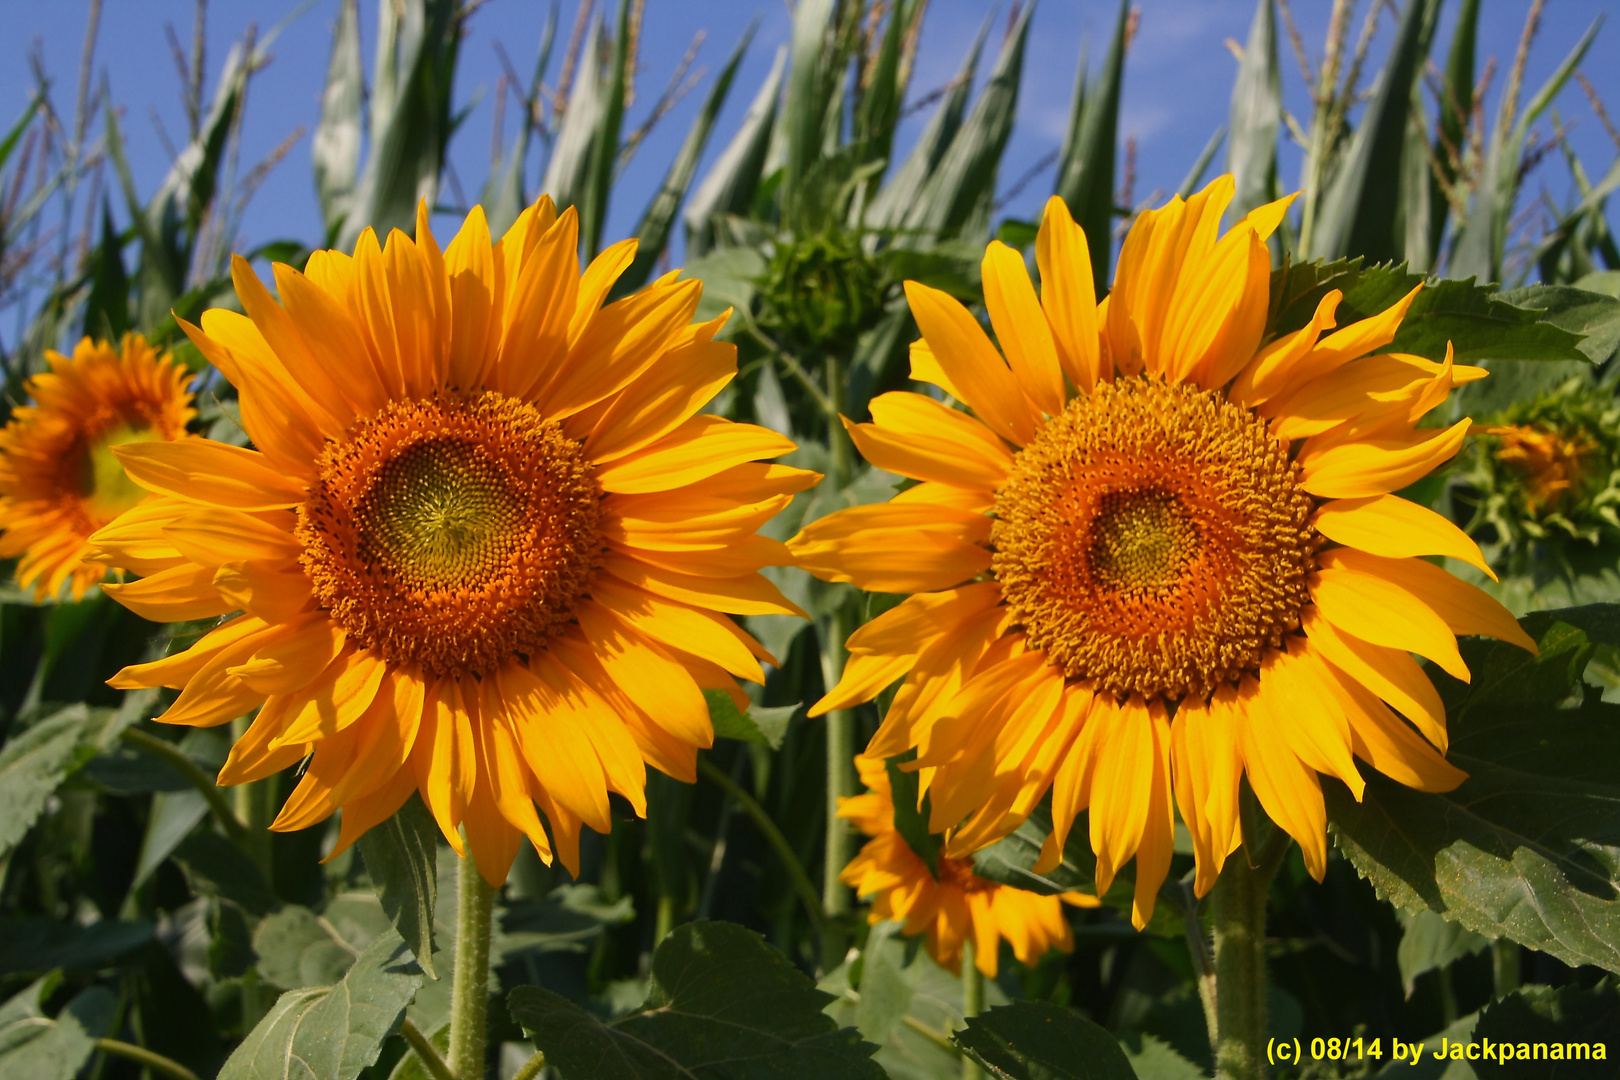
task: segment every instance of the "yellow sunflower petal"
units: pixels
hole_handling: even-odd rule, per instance
[[[1000,241],[991,241],[981,262],[986,306],[1009,366],[1029,399],[1041,410],[1050,415],[1061,413],[1065,398],[1063,375],[1053,334],[1031,282],[1021,254]]]
[[[1090,253],[1084,231],[1075,223],[1065,203],[1054,195],[1046,204],[1036,243],[1037,263],[1042,284],[1041,305],[1049,325],[1062,368],[1076,387],[1089,394],[1100,378],[1101,362],[1098,341],[1098,318]]]
[[[1410,591],[1372,572],[1354,556],[1362,553],[1340,548],[1324,552],[1320,558],[1322,567],[1311,587],[1312,600],[1325,619],[1337,629],[1371,643],[1412,652],[1429,659],[1460,681],[1469,681],[1469,673],[1458,652],[1454,632],[1436,612]]]
[[[1394,558],[1442,555],[1468,562],[1495,579],[1477,544],[1450,520],[1427,508],[1390,494],[1335,500],[1321,506],[1313,519],[1314,527],[1330,540],[1376,555]]]
[[[1340,631],[1315,608],[1311,607],[1302,615],[1302,626],[1312,647],[1341,673],[1365,687],[1396,709],[1409,720],[1443,753],[1448,744],[1443,703],[1429,678],[1406,651],[1374,644]]]
[[[1436,431],[1423,430],[1406,437],[1372,439],[1364,442],[1348,442],[1313,451],[1308,441],[1299,458],[1303,468],[1303,489],[1325,499],[1356,498],[1389,493],[1414,483],[1457,454],[1471,426],[1471,421],[1465,418],[1449,428]]]
[[[225,614],[232,610],[233,604],[221,597],[212,585],[213,568],[188,564],[160,571],[137,581],[120,584],[103,584],[103,591],[140,616],[153,621],[184,621],[208,618]]]
[[[1390,558],[1351,549],[1335,549],[1344,553],[1337,556],[1338,563],[1355,567],[1368,574],[1376,574],[1408,591],[1436,612],[1454,634],[1486,636],[1516,645],[1535,655],[1538,651],[1536,643],[1522,628],[1506,608],[1482,590],[1457,578],[1440,567],[1419,558]]]
[[[271,467],[259,452],[199,438],[173,442],[144,442],[116,447],[113,452],[130,476],[150,491],[237,510],[260,511],[292,507],[305,499],[304,487]]]
[[[961,391],[958,396],[998,434],[1021,446],[1033,436],[1039,416],[1010,369],[989,340],[981,326],[961,303],[942,291],[909,280],[904,284],[908,302],[929,349],[951,383]]]

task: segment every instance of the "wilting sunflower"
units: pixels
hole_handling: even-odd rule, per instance
[[[112,449],[123,444],[184,439],[188,422],[195,414],[185,387],[191,378],[184,366],[155,351],[140,335],[128,334],[119,345],[83,338],[69,357],[47,350],[45,356],[51,370],[28,379],[22,390],[35,404],[15,408],[0,440],[0,557],[21,557],[16,569],[17,582],[41,600],[57,595],[65,581],[70,583],[75,601],[106,575],[106,566],[85,562],[91,534],[148,496],[146,491],[130,481]]]
[[[1017,252],[993,242],[983,261],[986,306],[1006,360],[963,305],[913,281],[906,292],[924,338],[912,347],[912,374],[969,406],[972,416],[919,393],[888,393],[872,401],[873,424],[846,424],[856,445],[874,465],[920,481],[887,504],[848,509],[814,522],[789,544],[803,566],[822,578],[881,592],[917,594],[853,634],[845,676],[815,711],[848,706],[905,677],[868,754],[885,758],[916,746],[935,831],[948,831],[946,854],[957,858],[1010,831],[1052,789],[1054,826],[1040,865],[1054,866],[1076,815],[1087,808],[1100,893],[1130,857],[1137,856],[1133,921],[1144,926],[1172,858],[1173,794],[1195,842],[1201,895],[1239,841],[1238,790],[1244,772],[1268,813],[1299,842],[1312,875],[1325,873],[1325,811],[1318,773],[1339,777],[1359,798],[1364,786],[1353,757],[1420,790],[1450,790],[1465,775],[1447,763],[1444,707],[1413,653],[1466,680],[1455,634],[1485,634],[1534,648],[1504,608],[1421,557],[1446,554],[1485,567],[1475,543],[1442,516],[1392,494],[1455,455],[1470,424],[1417,430],[1418,419],[1482,371],[1400,354],[1370,355],[1391,341],[1413,297],[1328,335],[1341,294],[1329,291],[1306,327],[1265,342],[1270,267],[1265,240],[1282,219],[1288,199],[1260,208],[1216,239],[1233,187],[1226,176],[1193,197],[1141,215],[1124,242],[1112,295],[1096,304],[1086,242],[1061,200],[1049,201],[1036,245],[1043,290],[1038,298]]]
[[[1053,948],[1072,951],[1072,933],[1062,910],[1062,902],[1088,907],[1099,906],[1097,898],[1075,893],[1047,897],[975,876],[971,862],[939,855],[933,872],[896,829],[889,779],[883,760],[862,755],[855,762],[868,793],[840,799],[838,812],[871,838],[843,871],[840,878],[864,897],[873,897],[868,919],[874,924],[890,920],[903,921],[902,932],[910,936],[927,932],[927,950],[942,967],[960,975],[963,942],[972,937],[975,967],[992,979],[997,974],[1000,940],[1007,940],[1019,961],[1031,966]]]
[[[119,456],[137,482],[162,495],[95,536],[107,562],[145,576],[110,592],[149,619],[188,620],[233,615],[183,653],[121,671],[112,684],[182,688],[162,721],[195,726],[219,724],[263,706],[219,774],[224,785],[253,780],[310,759],[273,829],[301,829],[342,808],[340,850],[418,791],[454,848],[465,839],[487,881],[503,881],[523,833],[550,860],[539,804],[564,863],[576,870],[580,823],[608,831],[610,790],[644,812],[645,763],[690,781],[697,748],[713,741],[703,687],[741,694],[733,677],[761,680],[766,652],[723,613],[798,613],[757,570],[791,560],[784,547],[754,531],[818,475],[761,461],[793,448],[781,435],[698,412],[736,374],[734,346],[712,340],[723,320],[691,324],[701,285],[668,274],[641,292],[605,306],[602,301],[634,255],[634,241],[613,245],[579,273],[577,216],[541,199],[495,244],[477,207],[442,253],[420,209],[415,241],[395,230],[383,248],[368,229],[353,255],[317,251],[304,273],[277,264],[278,304],[240,258],[233,281],[247,315],[212,309],[185,332],[236,387],[253,451],[205,441],[125,448]]]

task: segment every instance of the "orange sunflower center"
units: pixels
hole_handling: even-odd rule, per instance
[[[972,872],[972,859],[963,860],[953,859],[940,855],[936,861],[937,878],[941,883],[951,885],[970,893],[988,891],[996,888],[996,883],[978,876]]]
[[[1298,625],[1319,540],[1309,521],[1315,501],[1299,487],[1299,470],[1259,417],[1214,392],[1145,378],[1121,378],[1074,400],[1018,454],[1012,472],[996,495],[992,570],[1028,639],[1071,677],[1089,679],[1115,695],[1200,696],[1258,667],[1264,653]]]
[[[319,479],[299,512],[297,533],[317,600],[352,639],[395,663],[418,664],[431,674],[488,672],[513,657],[530,654],[567,623],[599,560],[599,490],[581,447],[530,405],[491,391],[466,398],[449,395],[392,403],[355,425],[344,442],[330,444],[319,460]]]

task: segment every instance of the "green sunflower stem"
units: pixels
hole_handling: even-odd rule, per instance
[[[1267,844],[1260,855],[1257,866],[1250,866],[1244,848],[1228,858],[1210,895],[1214,940],[1214,986],[1216,1030],[1211,1033],[1215,1051],[1217,1080],[1263,1080],[1268,1075],[1267,1058],[1268,1021],[1265,941],[1268,894],[1287,844]]]
[[[232,836],[240,848],[246,852],[272,889],[274,881],[270,826],[275,817],[275,787],[280,777],[273,776],[233,787],[230,793],[235,817],[242,827],[240,834]],[[250,968],[241,979],[241,996],[244,1032],[251,1031],[270,1010],[277,996],[274,988],[264,983],[256,970]],[[245,735],[254,717],[250,713],[232,721],[232,742],[237,744]]]
[[[488,991],[493,913],[496,890],[485,881],[470,852],[459,863],[456,951],[453,973],[448,1062],[452,1074],[459,1080],[483,1080],[485,1075]]]
[[[826,822],[822,892],[823,931],[822,940],[822,968],[829,972],[842,961],[847,947],[845,921],[852,908],[851,891],[839,876],[851,857],[852,837],[848,821],[838,816],[839,801],[856,793],[853,771],[854,713],[849,710],[833,710],[826,715]],[[844,643],[848,632],[845,614],[841,608],[830,615],[822,658],[825,686],[833,687],[841,676],[847,654]]]
[[[972,939],[963,941],[961,960],[962,1005],[964,1020],[977,1016],[984,1010],[985,983],[983,974],[976,965],[976,950]],[[963,1080],[982,1080],[984,1072],[970,1057],[963,1055],[961,1075]]]

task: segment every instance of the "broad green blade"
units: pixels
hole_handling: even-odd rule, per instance
[[[491,175],[486,183],[481,199],[492,236],[503,235],[529,203],[525,191],[524,172],[533,126],[532,118],[526,113],[512,146],[507,152],[499,173]],[[536,64],[525,103],[536,101],[555,39],[558,10],[554,5],[550,10],[543,31]]]
[[[839,72],[834,55],[837,49],[836,39],[837,0],[800,0],[794,13],[790,66],[782,110],[782,123],[777,137],[783,144],[784,173],[781,185],[781,201],[784,208],[791,208],[801,181],[820,156],[828,101]]]
[[[1098,82],[1085,92],[1079,139],[1058,178],[1054,193],[1063,199],[1087,237],[1099,299],[1105,294],[1110,280],[1111,243],[1118,122],[1130,0],[1122,0],[1114,34]]]
[[[405,0],[404,16],[398,28],[400,76],[393,108],[384,115],[381,127],[374,125],[378,114],[374,97],[372,150],[355,193],[353,207],[340,232],[339,247],[349,251],[365,227],[375,228],[382,240],[393,227],[413,232],[419,200],[433,202],[451,128],[450,99],[461,32],[458,0]]]
[[[1227,133],[1226,125],[1221,125],[1215,132],[1205,146],[1177,190],[1177,196],[1184,199],[1188,197],[1198,189],[1215,155]]]
[[[1440,0],[1410,0],[1404,11],[1391,50],[1360,123],[1324,197],[1305,257],[1334,259],[1358,254],[1371,262],[1399,261],[1404,244],[1393,228],[1395,207],[1401,195],[1401,162],[1415,81],[1420,74],[1425,51],[1422,31],[1430,8]]]
[[[667,245],[680,204],[685,197],[718,115],[728,94],[737,70],[757,28],[756,22],[747,29],[720,74],[658,191],[646,210],[636,231],[638,245],[635,259],[615,285],[614,295],[623,295],[642,287]]]
[[[965,114],[980,57],[991,23],[986,18],[937,108],[899,169],[891,172],[888,180],[866,210],[866,223],[875,229],[898,227],[914,204],[917,195],[939,164],[961,124]]]
[[[597,129],[606,111],[606,90],[601,69],[602,25],[600,16],[593,18],[580,52],[573,85],[569,89],[567,108],[553,145],[541,187],[542,192],[550,195],[559,209],[580,203],[587,180],[592,147]]]
[[[628,81],[632,77],[629,52],[633,37],[630,26],[630,0],[620,0],[615,33],[612,64],[609,72],[602,116],[593,133],[585,186],[581,206],[581,238],[587,257],[593,257],[600,251],[617,159]]]
[[[1432,216],[1437,210],[1431,202],[1431,183],[1433,176],[1428,138],[1422,120],[1422,105],[1419,86],[1414,84],[1400,167],[1400,196],[1395,208],[1395,235],[1401,246],[1401,257],[1414,272],[1428,272],[1433,266],[1437,254],[1431,246]]]
[[[860,95],[854,118],[854,138],[858,147],[857,157],[860,162],[887,160],[892,150],[893,136],[898,125],[904,89],[899,82],[900,53],[909,11],[916,6],[899,3],[890,14],[876,60],[872,67],[870,83]]]
[[[1452,154],[1461,155],[1464,145],[1463,141],[1474,106],[1473,98],[1479,0],[1464,0],[1454,28],[1446,69],[1443,78],[1435,148],[1439,166],[1439,175],[1431,175],[1429,203],[1430,218],[1429,251],[1432,260],[1438,260],[1450,205],[1446,188],[1456,181],[1457,170],[1453,165]]]
[[[351,206],[359,167],[364,81],[358,24],[358,0],[342,0],[323,94],[321,116],[312,141],[313,172],[327,238],[334,238]]]
[[[1482,280],[1499,280],[1509,225],[1519,188],[1519,167],[1529,126],[1540,116],[1575,71],[1591,45],[1604,20],[1600,15],[1516,119],[1507,115],[1506,110],[1512,103],[1504,100],[1493,137],[1487,148],[1484,174],[1458,241],[1451,276],[1458,277],[1474,276]]]
[[[693,193],[683,217],[688,259],[701,257],[714,245],[714,220],[720,215],[745,213],[752,204],[770,143],[777,111],[777,101],[788,54],[787,45],[778,48],[771,70],[754,98],[732,138]]]
[[[1024,8],[1007,36],[988,82],[961,128],[957,131],[939,165],[924,186],[903,221],[904,228],[913,234],[905,240],[913,247],[960,234],[969,238],[966,228],[976,215],[983,218],[988,199],[993,199],[996,175],[1015,115],[1032,5]]]
[[[1226,215],[1230,222],[1277,198],[1277,143],[1282,111],[1274,0],[1259,0],[1231,97],[1227,167],[1235,182],[1235,195]]]

